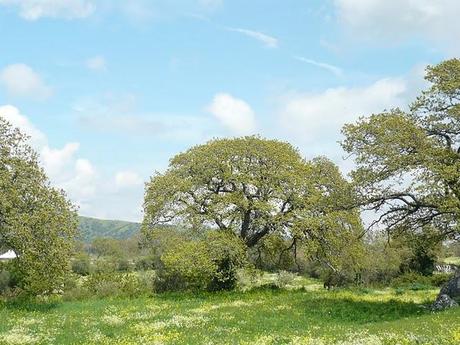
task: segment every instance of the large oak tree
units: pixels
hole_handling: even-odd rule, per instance
[[[144,211],[145,215],[143,227],[147,236],[159,224],[176,224],[197,229],[211,228],[234,233],[242,239],[248,247],[253,247],[269,234],[277,233],[288,239],[310,244],[312,250],[323,255],[331,254],[343,241],[351,241],[361,224],[359,216],[355,211],[342,207],[350,204],[353,196],[350,186],[333,163],[323,157],[308,162],[288,143],[251,136],[232,139],[218,139],[192,148],[172,158],[167,172],[155,174],[147,185],[145,196]]]

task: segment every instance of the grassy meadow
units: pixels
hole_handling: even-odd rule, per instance
[[[0,310],[0,344],[206,344],[309,344],[313,345],[332,344],[402,344],[430,344],[435,345],[460,344],[460,308],[437,313],[430,312],[426,307],[436,296],[437,290],[423,290],[417,291],[396,289],[372,290],[325,290],[315,281],[299,278],[284,289],[258,288],[246,291],[194,294],[162,294],[131,299],[125,298],[84,300],[80,301],[29,303],[5,303]]]

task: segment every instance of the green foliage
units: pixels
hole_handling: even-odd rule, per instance
[[[277,277],[275,283],[278,287],[282,289],[287,287],[287,286],[292,284],[297,277],[297,275],[291,272],[284,271],[280,271],[277,273]]]
[[[63,296],[64,300],[78,300],[94,298],[117,297],[138,297],[144,295],[152,294],[152,274],[146,272],[141,274],[133,273],[103,272],[105,273],[95,273],[87,276],[83,282],[73,279],[69,279],[66,283]]]
[[[106,238],[98,237],[93,240],[90,246],[89,251],[93,254],[97,255],[98,257],[107,256],[118,257],[122,255],[122,249],[121,242],[115,239],[111,238]]]
[[[102,257],[98,258],[93,261],[93,269],[95,273],[112,273],[117,271],[118,265],[118,259],[114,257],[108,256],[104,257]]]
[[[458,182],[460,178],[460,60],[453,59],[428,67],[426,78],[431,84],[430,88],[422,93],[411,107],[410,112],[395,109],[361,119],[355,124],[345,125],[343,132],[346,138],[343,143],[344,149],[355,157],[357,168],[352,174],[361,204],[380,213],[380,220],[389,231],[422,229],[428,225],[437,232],[437,239],[457,238],[460,234],[458,221],[460,217],[460,192]]]
[[[246,257],[244,244],[234,234],[211,231],[203,239],[183,241],[176,243],[167,249],[161,258],[161,264],[156,271],[155,286],[156,290],[161,292],[165,291],[184,290],[231,290],[236,286],[237,280],[237,270],[245,265],[246,261]]]
[[[133,268],[132,264],[130,260],[126,258],[119,258],[117,264],[117,270],[122,272],[126,272],[131,271],[132,267]]]
[[[105,220],[86,217],[79,216],[78,221],[79,237],[86,243],[91,243],[97,238],[111,238],[119,240],[124,240],[134,236],[140,232],[140,223],[112,220]]]
[[[147,257],[142,257],[138,258],[135,262],[135,270],[140,271],[145,271],[154,269],[155,267],[154,262],[155,264],[155,259],[151,256],[145,256]]]
[[[247,264],[246,252],[244,244],[241,240],[232,233],[211,231],[207,234],[204,240],[211,259],[216,268],[211,281],[207,288],[214,291],[219,290],[231,290],[235,288],[237,283],[237,270],[243,267]]]
[[[422,275],[416,272],[407,272],[393,279],[391,283],[392,286],[398,288],[407,288],[413,290],[417,290],[428,289],[432,288],[431,282],[430,278]]]
[[[315,243],[316,254],[324,254],[346,241],[350,241],[361,226],[358,213],[342,207],[353,199],[352,190],[335,165],[326,159],[319,158],[307,163],[290,144],[274,140],[268,140],[257,137],[244,137],[242,138],[213,140],[203,145],[197,146],[172,158],[169,168],[165,173],[153,176],[147,186],[144,204],[144,213],[143,232],[148,237],[157,225],[175,222],[186,228],[201,229],[215,228],[237,234],[249,247],[253,247],[270,234],[279,234],[304,241]],[[329,246],[320,252],[319,247]]]
[[[87,254],[83,253],[80,253],[74,257],[71,265],[73,273],[75,273],[82,276],[86,276],[90,274],[91,272],[91,265],[90,258]]]
[[[261,279],[263,275],[263,271],[251,266],[250,266],[245,267],[245,268],[237,270],[237,287],[242,291],[244,291],[249,290],[258,285],[258,283]]]
[[[154,268],[158,268],[162,266],[161,257],[169,250],[176,245],[185,241],[189,241],[196,238],[192,232],[185,229],[169,226],[156,227],[156,228],[150,232],[148,238],[144,238],[144,245],[148,251],[148,257],[152,260],[152,264]]]
[[[9,271],[2,269],[0,271],[0,295],[12,286],[11,281],[11,275]]]
[[[217,266],[212,260],[208,248],[204,242],[200,241],[189,241],[181,243],[167,251],[161,258],[163,267],[157,270],[157,275],[154,285],[157,291],[192,290],[205,290],[209,284],[217,270]]]
[[[391,281],[393,279],[401,274],[401,267],[406,260],[411,256],[411,250],[403,241],[390,241],[387,237],[378,235],[369,239],[365,247],[365,251],[360,261],[360,269],[355,273],[358,273],[361,282],[365,285],[388,285]]]
[[[77,218],[74,206],[67,200],[63,192],[51,187],[47,178],[38,162],[37,155],[27,143],[27,138],[0,117],[0,191],[0,246],[15,250],[18,258],[14,260],[21,279],[19,283],[22,288],[32,294],[50,293],[54,290],[60,288],[69,268],[69,262],[77,227]]]
[[[293,270],[300,268],[296,265],[299,259],[294,256],[295,244],[292,240],[288,240],[279,234],[270,234],[261,240],[258,245],[250,250],[250,257],[252,262],[260,269],[272,272],[280,270]]]
[[[400,268],[402,272],[408,272],[413,271],[426,276],[430,276],[433,274],[435,263],[441,252],[441,246],[436,236],[436,231],[425,228],[423,233],[414,233],[409,231],[405,231],[400,234],[395,236],[395,240],[400,242],[400,246],[405,246],[410,250],[410,254],[403,261]]]
[[[443,286],[446,283],[451,279],[453,275],[452,274],[442,273],[435,273],[437,274],[433,274],[430,278],[430,282],[432,286],[439,287]]]

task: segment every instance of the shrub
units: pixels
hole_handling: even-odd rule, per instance
[[[277,273],[275,284],[280,288],[286,288],[287,286],[292,284],[295,279],[296,279],[297,275],[293,273],[285,271],[281,271]]]
[[[69,280],[64,289],[64,299],[69,300],[82,299],[92,297],[96,297],[100,298],[107,297],[133,297],[141,295],[150,294],[152,291],[152,281],[153,277],[149,274],[145,273],[141,274],[135,273],[113,273],[95,273],[86,277],[82,284],[78,284],[76,280],[69,279]]]
[[[128,272],[130,271],[132,267],[131,263],[128,259],[124,258],[120,258],[119,260],[118,258],[117,269],[118,271],[123,272]]]
[[[4,270],[0,270],[0,294],[1,294],[11,287],[11,276],[9,272],[9,271]]]
[[[413,290],[420,290],[427,289],[431,287],[431,283],[430,278],[415,272],[407,272],[395,278],[391,281],[391,286],[398,288],[407,288]]]
[[[98,258],[94,263],[94,272],[99,274],[106,273],[111,273],[116,272],[118,267],[118,263],[116,259],[112,257],[105,257],[101,258]]]
[[[154,265],[155,259],[152,257],[142,257],[135,261],[135,270],[138,271],[145,271],[154,269],[155,266]]]
[[[231,234],[213,231],[208,233],[204,239],[182,242],[170,247],[161,257],[161,263],[157,269],[154,286],[156,291],[162,292],[167,291],[190,290],[229,290],[235,288],[237,281],[237,270],[245,265],[245,248],[243,244],[235,235]]]
[[[338,272],[329,271],[324,274],[323,278],[324,282],[324,288],[330,289],[338,287],[344,287],[348,285],[352,284],[353,280],[350,277],[343,273],[339,272]]]
[[[212,261],[216,265],[216,270],[208,287],[208,289],[213,291],[222,290],[231,290],[235,288],[237,283],[237,270],[246,265],[246,252],[244,243],[232,233],[218,232],[214,231],[207,234],[205,241]]]
[[[440,287],[444,285],[446,283],[452,278],[453,274],[441,273],[435,273],[437,274],[433,274],[430,278],[431,285],[438,287]]]
[[[158,268],[154,284],[155,290],[159,292],[183,290],[202,290],[206,289],[217,269],[210,256],[205,243],[201,241],[191,241],[178,244],[162,255],[161,260],[162,266]]]
[[[91,270],[91,266],[90,259],[88,255],[83,253],[79,253],[74,259],[71,264],[72,272],[82,276],[86,276],[90,274]]]
[[[238,288],[244,291],[249,290],[253,288],[259,284],[263,274],[263,272],[253,267],[245,267],[247,268],[239,269],[237,271],[237,284]]]

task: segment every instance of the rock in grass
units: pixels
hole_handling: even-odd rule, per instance
[[[444,294],[440,294],[436,300],[431,306],[431,310],[436,311],[438,311],[454,307],[458,307],[458,303],[449,296],[450,295]]]
[[[457,271],[454,277],[449,280],[441,289],[439,296],[443,295],[447,295],[452,298],[460,298],[460,271]]]

